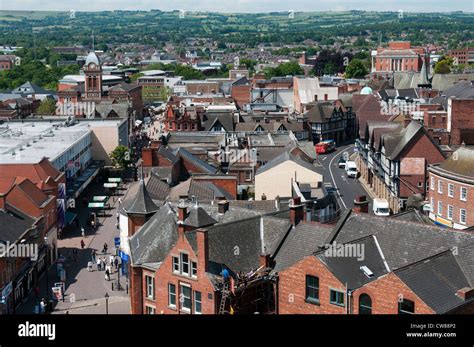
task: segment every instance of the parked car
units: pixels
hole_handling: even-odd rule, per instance
[[[346,161],[342,156],[340,157],[339,158],[338,163],[338,167],[341,168],[345,169],[346,165]]]
[[[373,200],[373,209],[374,215],[381,216],[389,216],[390,214],[390,210],[388,201],[385,199],[381,199],[377,198]]]
[[[347,161],[346,164],[345,169],[348,177],[353,178],[357,178],[357,174],[358,174],[356,163],[353,161]]]

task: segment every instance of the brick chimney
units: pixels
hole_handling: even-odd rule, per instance
[[[457,291],[457,295],[463,300],[466,301],[474,297],[474,288],[465,287]]]
[[[153,166],[153,149],[151,148],[143,148],[142,151],[142,163],[143,167],[149,167]]]
[[[359,196],[354,199],[354,205],[353,211],[359,213],[368,213],[368,207],[369,201],[368,201],[366,196],[364,195],[360,196]]]
[[[218,202],[218,213],[221,214],[225,214],[229,209],[229,202],[227,200],[223,200]]]
[[[290,221],[294,227],[295,226],[300,222],[300,221],[304,219],[304,204],[301,203],[301,197],[297,197],[292,199],[289,206],[290,208]]]
[[[267,268],[270,267],[270,255],[268,254],[261,254],[259,257],[259,266],[262,266]]]
[[[178,205],[178,223],[177,221],[178,227],[178,234],[180,237],[184,237],[185,228],[184,221],[186,219],[187,213],[187,207],[182,200]]]
[[[208,271],[209,261],[209,250],[208,233],[206,229],[197,229],[196,232],[197,240],[198,258],[199,268],[203,269],[204,271]]]

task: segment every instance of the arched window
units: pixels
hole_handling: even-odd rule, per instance
[[[359,297],[359,314],[372,314],[372,301],[370,296],[366,294],[361,294]]]

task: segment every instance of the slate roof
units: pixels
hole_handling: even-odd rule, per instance
[[[204,173],[214,174],[218,172],[218,169],[212,166],[206,162],[195,156],[185,149],[181,147],[179,147],[177,151],[177,155],[187,161],[188,161],[198,168]]]
[[[432,225],[406,221],[395,218],[390,218],[378,217],[366,214],[358,214],[354,213],[350,210],[343,214],[325,243],[331,243],[335,240],[339,243],[345,243],[370,235],[376,236],[390,269],[394,270],[416,262],[427,257],[434,255],[456,246],[460,246],[464,244],[474,244],[474,233],[457,230],[447,229]],[[470,261],[472,266],[473,258],[465,261]]]
[[[24,83],[18,87],[12,90],[13,95],[14,94],[28,94],[32,93],[37,94],[52,94],[52,92],[44,89],[45,88],[40,87],[37,85],[28,81]],[[21,89],[26,89],[24,88],[28,89],[25,91]]]
[[[270,254],[276,251],[279,244],[292,225],[288,220],[278,218],[272,215],[264,215],[260,212],[231,207],[225,214],[219,214],[217,205],[189,206],[188,222],[192,220],[194,224],[207,224],[212,221],[219,223],[208,228],[209,244],[209,260],[217,264],[224,264],[234,271],[249,271],[259,266],[259,256],[264,250]],[[157,264],[161,263],[177,241],[178,236],[177,227],[177,211],[173,204],[165,203],[130,239],[130,246],[132,262],[135,265],[152,263]],[[187,231],[185,235],[193,248],[197,253],[196,231]],[[239,246],[240,257],[235,255],[235,246]],[[262,242],[260,226],[263,226],[263,240]],[[196,216],[200,222],[194,223]]]
[[[256,173],[257,175],[269,170],[289,160],[290,160],[303,167],[314,172],[319,174],[319,173],[316,168],[310,163],[292,154],[287,151],[286,151],[281,154],[272,160],[270,161],[265,165],[259,168]]]
[[[393,218],[406,221],[415,222],[433,225],[432,221],[425,215],[416,209],[411,208],[405,211],[400,212],[389,217]]]
[[[309,122],[314,123],[324,123],[328,122],[331,118],[333,114],[335,107],[332,103],[328,102],[317,102],[309,111],[305,112]]]
[[[160,146],[157,152],[168,160],[170,163],[175,164],[179,162],[179,157],[178,157],[168,148],[164,146]]]
[[[328,267],[333,275],[342,283],[347,284],[348,289],[352,290],[360,287],[384,275],[388,274],[388,270],[384,264],[383,257],[377,246],[375,236],[370,236],[344,244],[338,247],[358,247],[364,257],[350,256],[339,256],[332,254],[326,254],[325,250],[319,251],[315,256]],[[361,266],[367,266],[369,270],[373,273],[373,277],[369,277],[361,270]],[[337,251],[337,245],[334,249]]]
[[[235,130],[234,129],[233,115],[230,113],[205,113],[203,117],[202,126],[204,129],[204,131],[210,131],[211,128],[216,124],[220,124],[227,132]]]
[[[0,243],[7,242],[13,243],[19,240],[21,236],[25,234],[29,229],[33,227],[35,220],[23,213],[16,209],[8,207],[9,211],[0,210],[0,225],[2,225],[0,232]]]
[[[412,121],[409,125],[401,130],[398,134],[393,132],[387,133],[381,135],[382,141],[385,148],[385,155],[388,159],[395,160],[399,155],[416,135],[423,131],[423,127],[419,122]]]
[[[224,264],[234,272],[248,272],[259,267],[259,256],[265,252],[272,255],[291,227],[289,221],[273,217],[262,216],[263,234],[263,239],[261,239],[261,218],[258,216],[228,223],[219,224],[208,229],[209,251],[209,259],[220,264]],[[197,251],[197,247],[196,232],[191,231],[185,234],[192,247]]]
[[[395,271],[395,274],[429,306],[438,314],[446,313],[455,308],[466,302],[455,294],[460,289],[472,286],[467,279],[462,269],[451,251],[446,251],[419,262]]]
[[[274,271],[281,271],[295,264],[301,260],[317,251],[319,246],[324,245],[325,241],[331,232],[331,227],[327,225],[317,224],[311,224],[302,222],[290,231],[274,258],[275,264]]]
[[[184,225],[191,226],[197,228],[208,227],[218,222],[210,216],[202,207],[196,206],[192,206],[188,209],[188,213],[184,221]]]
[[[126,205],[124,207],[125,212],[129,214],[144,214],[144,215],[156,212],[158,210],[158,206],[154,203],[148,192],[143,179],[139,183],[138,190],[136,194],[132,199],[128,200]]]
[[[130,239],[130,247],[132,263],[136,265],[144,263],[157,262],[162,262],[166,256],[175,244],[178,238],[177,227],[177,212],[168,204],[164,204]]]
[[[153,172],[152,172],[146,184],[146,189],[148,192],[151,199],[164,201],[169,195],[171,189],[170,188],[167,184],[160,179],[160,176]]]

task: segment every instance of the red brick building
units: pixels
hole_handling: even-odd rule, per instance
[[[442,229],[431,225],[408,221],[401,218],[382,218],[348,211],[332,230],[321,226],[300,224],[291,232],[275,258],[276,265],[274,271],[278,272],[278,314],[433,314],[471,312],[474,308],[474,290],[470,283],[472,276],[469,269],[473,262],[460,254],[468,249],[467,242],[473,238],[473,234],[457,231],[448,234]],[[449,247],[458,247],[459,253],[453,252]]]
[[[200,130],[201,126],[201,114],[196,108],[192,107],[179,107],[172,104],[168,104],[165,112],[165,116],[164,123],[166,132],[173,131],[195,131]]]
[[[428,199],[431,207],[430,218],[439,224],[458,229],[463,229],[474,226],[474,209],[472,208],[474,200],[474,149],[470,149],[465,147],[461,147],[452,154],[448,159],[437,165],[430,165],[428,169],[429,175],[430,188],[428,192]]]
[[[130,240],[131,256],[131,291],[132,313],[160,314],[200,314],[251,313],[255,312],[270,313],[275,311],[275,286],[274,277],[270,276],[271,258],[290,230],[292,225],[288,219],[280,218],[274,213],[266,213],[230,206],[226,200],[213,205],[195,204],[188,206],[181,203],[177,206],[169,203],[164,204],[148,222],[140,228]]]
[[[390,42],[387,48],[378,47],[375,59],[375,72],[402,72],[409,71],[420,72],[425,60],[426,65],[429,66],[429,57],[425,55],[425,49],[421,47],[412,47],[409,41],[405,42]]]
[[[454,59],[455,63],[458,65],[467,65],[474,62],[474,47],[470,47],[468,48],[457,49],[449,50],[448,52],[448,56]]]

